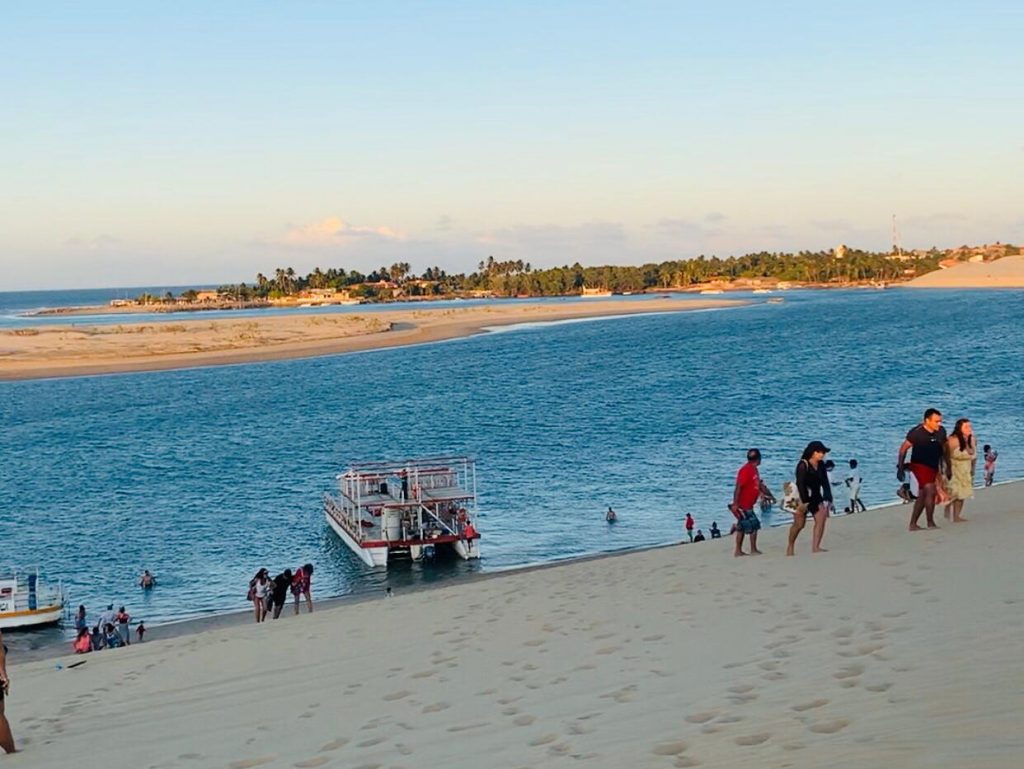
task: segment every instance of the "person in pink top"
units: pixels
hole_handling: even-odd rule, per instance
[[[687,534],[689,541],[693,543],[694,535],[693,535],[695,524],[694,520],[691,514],[687,513],[685,520],[685,530]]]

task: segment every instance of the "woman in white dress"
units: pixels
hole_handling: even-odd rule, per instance
[[[976,444],[971,423],[968,419],[964,418],[957,421],[953,432],[947,441],[946,462],[946,475],[950,501],[945,508],[945,517],[955,522],[962,522],[967,520],[961,515],[965,501],[973,496],[974,475],[977,457]]]

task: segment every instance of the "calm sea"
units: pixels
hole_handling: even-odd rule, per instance
[[[890,290],[785,293],[785,303],[721,310],[529,326],[443,343],[306,360],[154,373],[0,384],[0,562],[39,566],[68,585],[73,601],[94,609],[113,601],[149,623],[245,607],[246,582],[260,565],[278,570],[311,560],[316,566],[313,591],[320,596],[367,592],[587,554],[679,540],[686,511],[706,530],[712,521],[727,529],[732,480],[748,445],[764,451],[763,476],[778,491],[809,439],[824,439],[838,462],[860,459],[864,500],[873,505],[894,499],[896,446],[927,405],[940,407],[950,419],[970,415],[981,440],[1000,448],[999,477],[1024,475],[1021,445],[1024,293],[1007,291],[945,292]],[[448,563],[381,570],[367,569],[341,545],[324,523],[320,500],[338,472],[354,460],[467,453],[478,461],[484,558],[480,564]],[[143,596],[135,582],[144,567],[159,575],[159,588]],[[621,516],[615,527],[605,525],[602,512],[611,504]]]

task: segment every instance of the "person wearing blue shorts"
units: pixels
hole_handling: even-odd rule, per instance
[[[760,555],[761,551],[757,550],[757,534],[760,528],[760,521],[754,512],[754,508],[762,494],[763,486],[758,469],[761,459],[761,452],[754,447],[747,452],[747,462],[737,471],[733,500],[729,508],[737,520],[736,527],[734,557],[747,556],[743,549],[744,538],[749,534],[751,547],[749,555]]]

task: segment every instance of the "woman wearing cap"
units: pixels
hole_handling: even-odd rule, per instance
[[[796,468],[796,487],[802,502],[793,515],[793,522],[790,529],[786,556],[793,556],[797,537],[805,525],[807,515],[813,516],[812,553],[825,552],[821,545],[832,497],[830,484],[822,460],[829,450],[821,441],[812,441],[806,448]]]

